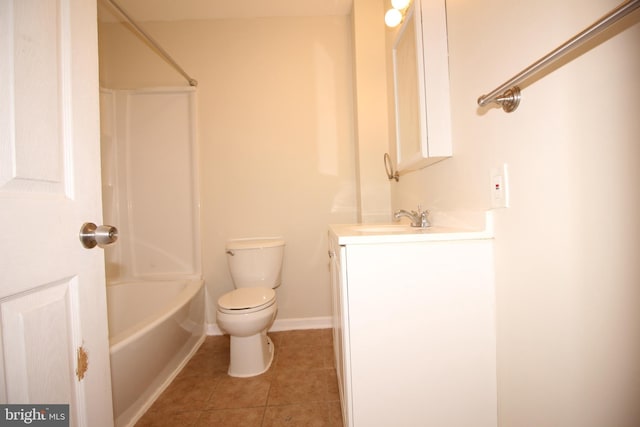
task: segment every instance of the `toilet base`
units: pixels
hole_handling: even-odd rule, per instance
[[[259,375],[267,371],[270,367],[274,357],[275,349],[272,341],[265,330],[257,334],[247,337],[242,337],[230,336],[230,363],[228,371],[228,376],[239,377],[250,377]]]

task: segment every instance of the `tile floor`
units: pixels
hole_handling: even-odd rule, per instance
[[[230,427],[323,426],[340,427],[342,423],[338,388],[334,364],[331,329],[269,332],[275,346],[275,356],[270,370],[263,374],[252,378],[234,378],[226,375],[229,359],[229,336],[210,336],[179,375],[138,422],[135,427],[158,426],[221,426]]]

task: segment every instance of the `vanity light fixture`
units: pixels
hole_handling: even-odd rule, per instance
[[[387,26],[392,28],[397,26],[403,21],[406,10],[410,4],[411,0],[392,0],[391,2],[392,8],[387,11],[385,15],[385,22]]]

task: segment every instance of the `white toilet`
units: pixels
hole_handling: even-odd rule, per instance
[[[274,289],[280,285],[285,242],[278,238],[264,239],[241,239],[228,241],[226,247],[227,259],[234,285],[236,289],[223,295],[218,299],[217,322],[219,327],[230,335],[230,363],[228,374],[235,377],[249,377],[261,374],[270,368],[274,354],[274,346],[266,332],[275,319],[277,311],[276,296]]]

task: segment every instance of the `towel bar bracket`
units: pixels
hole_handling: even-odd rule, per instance
[[[501,105],[503,111],[510,113],[516,110],[520,103],[521,97],[521,91],[518,86],[514,86],[507,90],[501,95],[492,100],[492,101],[497,103]],[[484,105],[489,102],[485,94],[478,99],[478,105]]]

